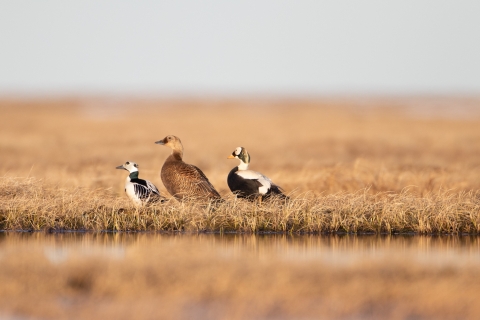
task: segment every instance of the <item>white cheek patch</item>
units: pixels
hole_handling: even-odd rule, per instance
[[[237,147],[235,150],[235,155],[238,155],[236,156],[240,155],[242,148],[241,147]]]
[[[129,165],[125,166],[128,171],[131,172],[135,172],[140,170],[138,170],[138,166],[139,165],[135,166],[135,163],[131,162],[130,163]]]

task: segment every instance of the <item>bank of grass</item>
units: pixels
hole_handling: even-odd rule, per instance
[[[480,99],[447,98],[333,99],[124,99],[87,97],[52,99],[0,99],[0,113],[10,115],[0,131],[0,230],[142,230],[238,232],[358,232],[392,233],[403,232],[428,233],[479,233],[480,151]],[[153,143],[168,134],[175,134],[181,138],[185,148],[185,161],[201,168],[226,201],[214,208],[191,202],[182,204],[175,201],[138,210],[131,205],[124,193],[125,172],[114,168],[126,161],[136,161],[140,167],[140,177],[152,181],[164,195],[168,194],[162,184],[159,171],[170,150]],[[238,145],[247,148],[251,156],[251,169],[261,172],[285,189],[292,199],[289,203],[274,202],[258,205],[233,199],[226,183],[227,174],[237,162],[225,159]]]
[[[442,191],[429,193],[420,196],[413,190],[407,189],[399,193],[380,193],[372,194],[366,190],[350,193],[345,192],[336,194],[318,195],[311,193],[291,194],[289,202],[278,199],[259,204],[237,199],[232,195],[225,195],[225,202],[217,204],[206,204],[195,201],[179,202],[173,199],[163,203],[141,208],[134,207],[125,197],[118,197],[102,189],[92,190],[84,188],[63,189],[48,185],[36,179],[24,179],[2,178],[0,182],[0,229],[9,230],[49,230],[53,231],[72,230],[111,231],[175,231],[198,232],[244,232],[248,233],[269,232],[294,233],[373,233],[464,234],[480,234],[480,192],[468,191]]]

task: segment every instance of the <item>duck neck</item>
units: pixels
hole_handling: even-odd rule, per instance
[[[240,161],[240,165],[238,166],[238,170],[247,170],[249,165],[249,164],[242,161]]]
[[[177,160],[182,161],[183,159],[183,150],[173,149],[172,154],[173,157]]]
[[[183,159],[183,146],[180,140],[178,138],[173,144],[169,145],[172,149],[172,155],[175,160],[182,161]]]
[[[130,180],[137,179],[138,179],[139,173],[138,171],[133,171],[135,172],[131,172],[129,175]]]

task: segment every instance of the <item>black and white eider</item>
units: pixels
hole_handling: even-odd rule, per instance
[[[140,206],[144,204],[157,202],[159,201],[163,202],[165,199],[161,196],[159,191],[155,185],[149,181],[138,178],[139,172],[137,163],[132,162],[128,161],[122,165],[116,167],[116,169],[123,169],[129,171],[130,174],[127,177],[125,181],[125,191],[127,195],[135,204]]]
[[[233,159],[235,158],[240,160],[239,166],[233,168],[228,175],[227,180],[228,185],[231,191],[241,198],[246,198],[252,200],[258,199],[261,201],[272,196],[276,196],[283,199],[287,199],[288,197],[284,195],[281,188],[275,184],[267,177],[260,173],[248,169],[250,161],[250,156],[245,148],[241,147],[237,147],[227,159]]]
[[[165,161],[161,170],[161,179],[168,192],[178,200],[190,199],[201,200],[212,200],[221,201],[221,196],[215,189],[206,176],[198,167],[188,164],[183,161],[183,146],[179,138],[172,135],[168,135],[164,139],[154,142],[157,144],[163,145],[172,149],[172,153]]]

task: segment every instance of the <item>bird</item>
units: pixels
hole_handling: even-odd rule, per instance
[[[221,197],[214,187],[209,181],[205,174],[197,167],[191,164],[188,164],[183,161],[183,146],[181,140],[177,137],[173,135],[169,135],[161,140],[154,142],[157,144],[166,146],[172,149],[172,153],[165,161],[162,167],[160,175],[163,183],[169,193],[179,201],[188,199],[221,201]]]
[[[250,159],[250,155],[244,147],[237,147],[227,159],[239,159],[240,163],[238,166],[233,168],[228,175],[227,180],[228,185],[231,191],[241,198],[245,198],[252,201],[258,200],[261,203],[263,199],[268,199],[273,195],[285,200],[289,198],[283,194],[283,189],[276,185],[266,176],[256,171],[248,170]]]
[[[125,181],[125,191],[128,197],[133,201],[135,205],[141,206],[147,204],[158,202],[162,202],[166,199],[161,196],[159,191],[155,185],[149,181],[137,178],[139,175],[138,164],[134,162],[128,161],[121,165],[116,167],[116,169],[123,169],[129,171],[129,175],[127,177]]]

